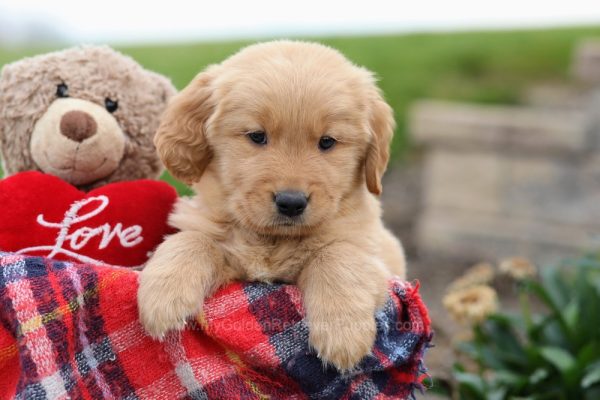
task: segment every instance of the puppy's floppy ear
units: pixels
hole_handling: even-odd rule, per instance
[[[381,179],[386,169],[390,154],[389,149],[395,126],[395,122],[393,116],[393,111],[383,98],[379,89],[374,87],[370,94],[368,105],[369,119],[368,123],[371,136],[371,140],[367,152],[365,164],[366,183],[369,191],[376,195],[381,194],[382,190]]]
[[[197,75],[189,85],[171,99],[164,113],[159,127],[155,136],[154,141],[161,159],[165,166],[175,178],[189,184],[196,182],[200,179],[205,169],[212,157],[211,151],[207,143],[205,134],[206,122],[213,112],[216,104],[213,94],[212,82],[215,68],[213,67]]]

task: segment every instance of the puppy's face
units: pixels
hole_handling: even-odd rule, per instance
[[[225,207],[232,218],[242,226],[264,234],[281,235],[304,235],[340,213],[343,200],[358,191],[380,192],[380,177],[388,160],[388,148],[393,129],[391,110],[382,99],[369,72],[353,65],[336,51],[320,45],[294,42],[273,42],[249,47],[224,62],[200,74],[170,105],[157,135],[156,144],[167,167],[176,177],[189,182],[199,181],[206,167],[215,175]]]

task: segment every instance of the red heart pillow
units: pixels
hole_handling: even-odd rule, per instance
[[[141,180],[113,183],[85,193],[57,177],[32,171],[16,174],[0,181],[0,250],[33,255],[40,255],[57,259],[89,263],[125,266],[138,266],[143,264],[165,235],[174,232],[167,224],[167,218],[177,197],[175,190],[165,182],[149,180]]]

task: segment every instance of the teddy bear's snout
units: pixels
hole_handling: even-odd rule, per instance
[[[60,123],[60,130],[61,134],[74,141],[81,142],[97,133],[97,124],[94,118],[89,114],[83,111],[74,110],[66,113],[62,116]]]

